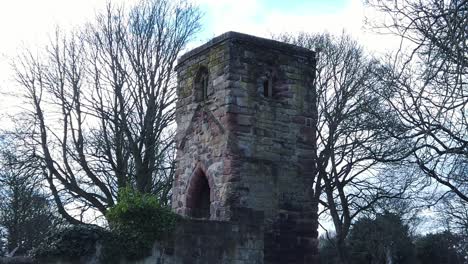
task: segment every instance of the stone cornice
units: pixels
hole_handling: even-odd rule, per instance
[[[176,66],[176,69],[187,60],[209,49],[214,46],[227,41],[232,41],[236,40],[248,43],[252,45],[264,47],[271,50],[277,50],[288,53],[288,54],[313,59],[315,58],[315,52],[311,50],[298,46],[270,39],[264,38],[259,37],[237,32],[230,31],[216,37],[212,39],[206,43],[186,53],[180,57]]]

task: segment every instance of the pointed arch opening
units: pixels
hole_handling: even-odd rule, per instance
[[[210,184],[206,175],[199,167],[195,172],[190,183],[188,190],[186,205],[188,209],[188,216],[193,218],[210,219],[211,194]]]
[[[259,86],[260,86],[259,91],[263,96],[265,98],[272,98],[276,97],[277,89],[277,83],[276,85],[277,79],[277,74],[275,70],[267,70],[264,74],[260,79]]]

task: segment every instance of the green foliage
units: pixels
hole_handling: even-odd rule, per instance
[[[43,258],[58,257],[64,257],[72,260],[76,260],[86,256],[92,255],[95,251],[95,243],[109,232],[99,226],[85,225],[77,225],[64,228],[50,233],[40,245],[31,252],[34,257],[39,259]]]
[[[393,262],[402,264],[406,263],[410,264],[415,263],[415,253],[414,246],[411,239],[408,226],[404,224],[399,216],[392,213],[386,212],[379,215],[374,219],[368,218],[361,218],[355,223],[348,239],[348,243],[351,263],[384,263],[391,258]]]
[[[71,226],[53,233],[45,239],[43,243],[33,251],[33,256],[38,259],[48,259],[56,257],[72,260],[77,260],[88,257],[94,254],[96,250],[96,243],[99,243],[101,247],[100,256],[102,263],[117,263],[122,259],[135,260],[143,258],[149,255],[155,241],[164,242],[164,239],[169,237],[175,228],[178,216],[171,212],[169,208],[162,206],[154,195],[140,193],[129,188],[125,188],[119,194],[119,199],[117,204],[110,209],[106,215],[110,226],[110,230],[95,226],[83,225]]]
[[[177,220],[177,216],[167,207],[160,204],[160,203],[154,195],[141,193],[130,188],[126,188],[119,191],[118,203],[109,209],[106,215],[108,221],[112,232],[104,240],[102,257],[109,262],[119,257],[124,257],[128,259],[139,259],[148,256],[153,245],[156,240],[161,240],[170,235],[175,228]]]
[[[154,195],[141,193],[130,188],[124,188],[119,194],[119,199],[117,204],[109,209],[106,215],[112,230],[129,231],[137,233],[155,239],[161,238],[162,235],[172,232],[175,227],[176,221],[176,216],[168,207],[162,206]]]
[[[468,262],[468,249],[462,236],[445,231],[445,232],[433,234],[428,234],[416,240],[417,255],[420,263],[429,264],[462,264]]]

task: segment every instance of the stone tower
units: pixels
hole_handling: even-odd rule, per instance
[[[251,247],[248,254],[256,256],[245,257],[245,262],[239,256],[229,263],[302,263],[314,263],[317,253],[317,238],[316,205],[312,204],[312,176],[310,171],[313,143],[311,139],[313,82],[315,67],[315,54],[310,50],[284,43],[229,31],[182,56],[177,67],[178,79],[176,119],[177,123],[177,157],[176,174],[173,189],[173,209],[180,214],[200,221],[216,223],[224,222],[258,227],[261,231],[260,242]],[[249,247],[236,246],[246,251]]]

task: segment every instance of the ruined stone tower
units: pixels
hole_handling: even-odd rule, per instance
[[[223,233],[237,232],[235,236],[227,236],[235,241],[230,244],[231,249],[218,249],[224,260],[212,263],[288,263],[315,263],[317,247],[317,230],[312,201],[312,177],[310,171],[313,143],[311,139],[313,80],[315,65],[314,52],[293,45],[234,32],[228,32],[193,50],[182,56],[177,67],[178,79],[176,120],[177,124],[177,155],[176,176],[173,188],[173,208],[175,212],[198,221],[208,227],[229,224],[229,228],[222,227]],[[208,230],[201,231],[216,234],[218,229]]]

